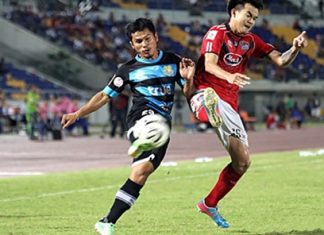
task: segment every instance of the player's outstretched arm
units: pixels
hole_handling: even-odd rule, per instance
[[[106,94],[101,91],[102,92],[99,92],[95,95],[83,106],[77,111],[72,113],[66,114],[63,115],[61,122],[63,129],[69,126],[75,122],[79,117],[82,117],[87,115],[97,110],[109,102],[109,98]]]
[[[292,45],[290,49],[283,53],[280,53],[280,52],[276,50],[272,51],[269,55],[270,59],[277,65],[281,67],[283,67],[287,66],[292,63],[298,54],[300,50],[308,45],[308,42],[306,38],[306,31],[303,31],[302,33],[293,39],[293,41]]]
[[[180,76],[186,80],[185,86],[184,84],[183,92],[186,97],[190,97],[193,94],[194,90],[194,81],[193,83],[195,72],[195,64],[191,59],[187,58],[182,58],[179,66],[180,68]]]

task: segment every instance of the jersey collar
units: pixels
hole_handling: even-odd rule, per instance
[[[161,59],[163,55],[163,51],[161,50],[159,50],[159,54],[157,58],[152,60],[150,59],[141,58],[138,54],[135,57],[135,59],[139,62],[149,64],[155,63],[159,61],[161,60],[159,59]]]

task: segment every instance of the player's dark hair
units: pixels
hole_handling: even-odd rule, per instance
[[[228,0],[227,9],[229,15],[231,16],[231,10],[234,8],[242,7],[246,4],[248,3],[255,7],[256,8],[260,11],[263,9],[263,0]]]
[[[139,18],[134,21],[127,24],[126,27],[126,33],[130,41],[132,40],[132,34],[138,31],[142,31],[146,29],[147,29],[153,33],[154,35],[156,32],[155,27],[153,23],[150,19],[144,18]]]

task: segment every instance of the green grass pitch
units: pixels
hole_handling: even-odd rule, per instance
[[[223,216],[231,223],[231,228],[224,230],[217,228],[206,215],[197,212],[195,205],[210,189],[215,182],[221,169],[228,163],[229,158],[218,158],[206,163],[182,162],[174,167],[161,167],[150,178],[133,208],[123,215],[117,224],[117,235],[211,235],[215,234],[246,235],[254,234],[259,235],[324,235],[324,156],[306,157],[300,157],[297,151],[293,152],[281,152],[253,155],[251,168],[227,197],[221,201],[220,206]],[[0,179],[0,235],[88,235],[95,234],[94,223],[106,213],[113,201],[116,192],[128,176],[130,168],[122,168],[72,173],[51,174],[40,176]]]

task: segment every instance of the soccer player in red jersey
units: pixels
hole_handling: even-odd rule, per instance
[[[283,67],[289,65],[296,57],[301,48],[307,46],[307,41],[305,37],[305,32],[294,38],[290,49],[283,53],[279,52],[274,46],[266,43],[256,35],[250,32],[255,24],[260,12],[263,8],[263,4],[262,0],[228,0],[228,11],[230,18],[228,23],[211,27],[204,37],[201,48],[201,54],[197,66],[197,76],[195,83],[197,90],[191,99],[190,104],[193,111],[198,119],[204,122],[210,122],[215,129],[219,138],[231,157],[231,161],[221,172],[217,182],[208,195],[197,204],[198,209],[212,218],[212,219],[220,228],[228,228],[229,224],[219,213],[217,206],[219,202],[235,185],[241,177],[247,170],[251,162],[248,147],[248,137],[238,113],[238,94],[240,88],[250,83],[250,78],[244,74],[246,64],[250,57],[262,58],[267,57],[275,64]]]

